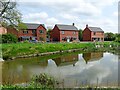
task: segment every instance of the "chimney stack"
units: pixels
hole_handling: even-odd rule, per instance
[[[88,27],[88,24],[86,24],[86,27]]]
[[[71,24],[74,26],[75,24],[76,23]]]

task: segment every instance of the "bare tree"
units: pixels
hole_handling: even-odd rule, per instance
[[[18,27],[17,26],[21,21],[21,15],[19,11],[18,11],[16,7],[17,5],[17,3],[10,0],[0,0],[0,24],[5,27],[7,25],[13,25],[14,27]]]

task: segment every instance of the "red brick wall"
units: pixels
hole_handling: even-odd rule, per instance
[[[41,36],[45,42],[46,40],[46,29],[41,25],[37,28],[36,33],[36,34],[35,36],[32,32],[32,28],[31,30],[25,30],[28,31],[28,33],[27,34],[23,33],[24,30],[21,30],[17,31],[17,30],[13,28],[9,28],[7,29],[8,33],[10,33],[16,35],[18,38],[22,36],[29,36],[33,37],[33,36],[37,37],[37,41],[38,39],[39,41]],[[39,30],[43,30],[45,32],[42,34],[40,34]]]
[[[7,27],[7,33],[13,34],[17,36],[18,38],[19,36],[18,35],[18,31],[14,28],[9,27],[8,29]]]
[[[68,36],[71,37],[76,37],[76,40],[75,41],[79,40],[78,39],[78,31],[70,30],[63,30],[64,32],[64,34],[62,34],[62,29],[60,32],[60,42],[63,42],[62,38],[64,38]],[[72,33],[75,32],[75,34]]]
[[[104,40],[104,32],[95,32],[95,36],[93,31],[92,33],[91,31],[91,39],[95,37],[99,38],[103,38],[103,42]]]
[[[83,41],[91,41],[91,31],[87,28],[85,28],[83,32],[83,36],[82,34],[83,38]]]
[[[76,37],[76,40],[74,41],[78,41],[78,31],[70,30],[63,30],[64,32],[64,34],[62,34],[62,30],[59,30],[57,26],[55,24],[55,26],[51,32],[50,37],[51,41],[56,41],[53,39],[57,39],[57,41],[64,42],[62,39],[63,38],[68,37],[66,36],[72,37]],[[72,33],[75,32],[75,34]]]
[[[46,41],[46,36],[47,32],[45,28],[41,25],[37,28],[37,40],[40,40],[40,37],[43,38],[43,41]],[[40,30],[43,30],[43,33],[41,35]]]
[[[56,25],[55,26],[52,31],[51,30],[50,37],[51,41],[60,41],[60,31]]]
[[[0,34],[6,34],[7,33],[7,29],[3,27],[0,26]]]
[[[24,31],[28,31],[28,33],[27,34],[23,33],[24,30],[20,30],[19,29],[18,35],[19,37],[24,36],[32,36],[32,30],[26,30]]]
[[[89,29],[90,28],[85,28],[83,32],[83,41],[93,41],[92,38],[103,38],[103,42],[104,40],[104,32],[95,32],[95,36],[93,31],[92,33]]]

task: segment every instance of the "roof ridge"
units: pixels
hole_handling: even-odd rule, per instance
[[[42,25],[38,23],[23,23],[26,24],[31,24],[38,25]]]
[[[68,26],[72,26],[74,25],[62,24],[54,24],[57,25],[64,25]]]
[[[90,27],[92,26],[88,27],[89,28],[101,28],[99,27]]]

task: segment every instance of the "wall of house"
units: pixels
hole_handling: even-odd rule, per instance
[[[13,34],[18,37],[20,37],[18,35],[18,31],[14,28],[8,27],[7,29],[7,33]]]
[[[102,42],[103,40],[104,42],[104,32],[93,32],[91,34],[91,39],[94,38],[101,38],[99,39],[103,38]],[[95,33],[95,35],[93,34]]]
[[[36,30],[37,34],[37,40],[46,42],[46,36],[47,32],[45,28],[41,25],[37,28],[37,32]],[[40,30],[43,30],[43,33],[40,33]],[[39,39],[42,38],[44,40]]]
[[[19,38],[23,36],[36,37],[37,37],[38,42],[40,39],[40,37],[43,38],[43,41],[46,41],[46,29],[42,26],[41,25],[37,28],[36,33],[37,34],[33,34],[32,31],[34,29],[25,30],[21,30],[17,31],[16,29],[12,28],[7,29],[8,33],[10,33],[15,35]],[[40,33],[40,32],[38,31],[43,30],[45,32],[41,34]],[[24,32],[23,34],[23,31],[27,31],[29,32],[25,34]],[[21,41],[21,40],[20,39],[20,41]]]
[[[87,28],[85,28],[83,32],[82,38],[83,36],[83,41],[91,41],[91,31]]]
[[[64,34],[62,34],[62,29],[60,32],[60,42],[65,42],[61,39],[63,38],[72,37],[77,39],[75,40],[72,41],[78,41],[78,31],[70,30],[63,30],[64,32]],[[75,33],[74,34],[74,32],[75,32]]]
[[[18,37],[25,36],[32,36],[32,30],[19,30],[18,35]],[[23,31],[27,31],[29,32],[25,34],[24,32],[23,34]]]
[[[0,34],[6,34],[7,33],[7,29],[3,27],[0,26]]]
[[[53,41],[60,41],[60,31],[56,25],[55,26],[51,32],[50,33],[50,40]]]

